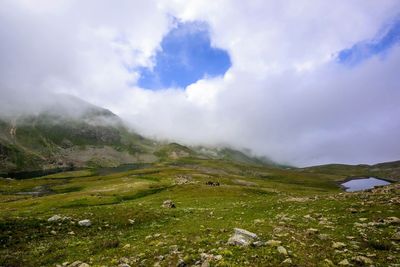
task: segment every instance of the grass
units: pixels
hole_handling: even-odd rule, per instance
[[[343,193],[337,185],[338,181],[345,178],[344,172],[326,171],[287,169],[232,162],[225,160],[204,160],[185,158],[174,162],[150,164],[136,168],[122,168],[114,170],[83,170],[56,174],[24,180],[0,180],[0,266],[54,266],[64,262],[83,261],[93,266],[117,266],[123,258],[127,258],[131,266],[176,266],[180,259],[190,266],[201,260],[201,252],[222,256],[221,260],[211,260],[211,266],[282,266],[285,259],[290,258],[295,266],[328,266],[325,259],[337,264],[344,259],[357,266],[355,257],[360,255],[370,258],[375,266],[388,266],[400,263],[399,242],[391,240],[391,236],[398,230],[399,224],[384,223],[387,217],[400,217],[399,202],[399,189],[397,185],[388,186],[392,190],[380,189],[373,192],[353,193]],[[243,228],[255,233],[264,241],[272,239],[279,240],[288,251],[288,256],[281,255],[275,247],[268,246],[254,247],[235,247],[226,244],[235,227]],[[52,190],[52,194],[40,197],[15,195],[19,192],[28,191],[40,185],[46,185]],[[56,214],[71,218],[60,222],[48,222],[47,219]],[[175,209],[161,208],[163,200],[171,199],[176,205]],[[174,183],[177,176],[190,177],[188,183],[178,185]],[[83,219],[91,219],[92,227],[82,227],[76,223]],[[342,242],[347,245],[344,249],[336,249],[332,247],[333,242]],[[207,181],[220,182],[220,186],[205,185]],[[319,232],[310,234],[308,228],[315,228]]]

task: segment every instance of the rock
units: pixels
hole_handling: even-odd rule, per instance
[[[280,264],[285,265],[292,265],[293,263],[291,259],[289,258],[286,259]]]
[[[185,262],[184,260],[180,259],[179,260],[177,264],[177,267],[184,267],[188,266]]]
[[[81,261],[76,261],[74,262],[67,266],[70,267],[90,267],[90,265]]]
[[[128,219],[128,220],[130,224],[134,224],[135,223],[135,219]]]
[[[126,263],[121,263],[123,264],[119,264],[118,267],[132,267],[130,265]]]
[[[279,253],[286,256],[287,254],[288,256],[288,253],[286,249],[282,246],[278,246],[277,249]]]
[[[176,208],[176,207],[175,203],[171,200],[165,200],[162,205],[162,207],[167,208]]]
[[[228,243],[230,245],[247,246],[249,245],[259,237],[255,234],[246,230],[238,228],[234,228],[234,234],[229,238]]]
[[[214,260],[219,261],[223,259],[223,256],[221,255],[216,255],[215,257],[214,255]]]
[[[129,264],[130,262],[130,261],[127,257],[123,257],[119,259],[119,263],[122,264]]]
[[[277,246],[281,245],[282,242],[277,240],[268,240],[266,243],[266,245],[273,246]]]
[[[58,215],[55,215],[51,217],[48,219],[48,222],[56,222],[62,220],[62,217]]]
[[[333,242],[332,247],[336,249],[340,249],[341,248],[346,247],[346,244],[341,242]]]
[[[351,259],[360,264],[367,265],[373,264],[373,261],[367,257],[363,256],[357,256]]]
[[[53,230],[50,232],[52,235],[56,235],[57,233],[57,232]]]
[[[310,228],[306,230],[306,234],[309,235],[313,235],[319,233],[319,230],[314,228]]]
[[[396,232],[391,238],[391,239],[396,241],[400,241],[400,231]]]
[[[325,265],[323,266],[331,267],[335,266],[333,262],[332,261],[328,259],[324,259],[323,264]]]
[[[207,261],[204,261],[201,265],[201,267],[210,267],[210,263],[206,260]]]
[[[349,261],[346,259],[343,260],[338,263],[338,265],[342,266],[346,266],[350,265]]]
[[[320,240],[328,240],[329,239],[329,235],[325,234],[319,234],[318,237]]]
[[[387,224],[400,224],[400,218],[396,217],[389,217],[387,218],[383,221]]]
[[[264,245],[264,242],[260,241],[256,241],[252,243],[252,246],[256,247],[260,247]]]
[[[84,263],[80,261],[76,261],[67,266],[72,267],[77,267],[81,264]]]
[[[92,223],[91,222],[89,219],[84,219],[86,220],[82,220],[77,223],[81,226],[83,226],[87,227],[91,226]]]

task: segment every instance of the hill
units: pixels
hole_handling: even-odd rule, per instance
[[[108,110],[95,106],[76,98],[64,95],[62,99],[58,98],[57,103],[48,105],[35,114],[22,114],[0,117],[0,174],[6,177],[8,173],[58,169],[62,170],[89,167],[115,167],[122,164],[139,163],[149,163],[161,160],[177,159],[182,157],[223,159],[256,164],[273,164],[267,160],[249,156],[242,152],[227,148],[186,147],[175,143],[158,142],[141,136],[125,126],[120,118]]]

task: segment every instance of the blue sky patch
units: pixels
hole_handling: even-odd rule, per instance
[[[339,62],[344,64],[351,65],[356,65],[361,62],[369,58],[374,55],[381,54],[400,42],[400,18],[398,18],[394,21],[378,34],[378,36],[371,40],[362,41],[352,46],[351,48],[345,49],[339,52],[337,58]]]
[[[142,67],[138,69],[140,76],[138,83],[140,87],[153,90],[172,87],[185,87],[205,77],[213,77],[223,75],[231,66],[231,61],[228,53],[224,50],[217,48],[211,46],[209,30],[207,24],[200,22],[195,22],[179,23],[163,38],[161,45],[161,50],[156,53],[155,58],[155,65],[153,69]]]

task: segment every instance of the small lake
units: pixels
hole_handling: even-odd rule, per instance
[[[372,177],[368,177],[370,178],[357,178],[353,179],[341,184],[344,187],[346,192],[352,192],[370,189],[374,188],[376,186],[390,185],[390,182]]]

